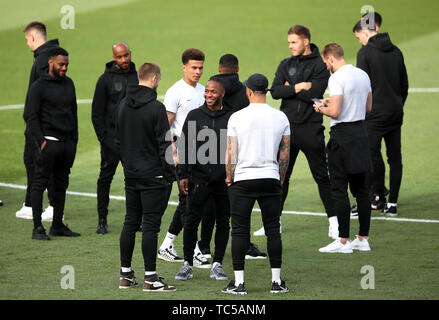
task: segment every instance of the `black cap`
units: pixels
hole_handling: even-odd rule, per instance
[[[268,88],[268,80],[265,76],[261,74],[256,73],[252,75],[244,82],[244,85],[253,91],[265,92],[269,91]]]

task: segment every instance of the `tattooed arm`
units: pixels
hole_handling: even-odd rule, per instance
[[[285,134],[282,138],[279,148],[278,156],[279,170],[280,180],[281,184],[283,184],[287,170],[289,161],[290,145],[290,136]]]
[[[226,182],[227,186],[229,186],[233,183],[235,170],[236,168],[237,160],[238,148],[238,144],[237,137],[235,136],[228,136],[227,139],[227,148],[225,165],[226,171]]]

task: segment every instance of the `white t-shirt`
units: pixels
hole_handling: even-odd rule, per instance
[[[290,127],[288,119],[284,113],[273,108],[267,104],[255,103],[251,103],[249,106],[232,114],[228,122],[227,135],[231,137],[237,137],[238,143],[238,154],[234,177],[234,182],[243,180],[262,179],[270,178],[280,180],[279,171],[279,167],[277,159],[279,146],[283,135],[290,135]]]
[[[171,128],[174,135],[179,137],[181,134],[182,128],[188,113],[192,110],[199,107],[204,104],[204,93],[205,89],[204,86],[198,83],[195,88],[190,85],[181,79],[168,89],[165,95],[164,102],[167,111],[169,112],[176,113],[175,118]]]
[[[338,117],[331,118],[330,125],[331,127],[342,122],[353,122],[365,119],[366,111],[366,105],[368,94],[372,91],[371,88],[370,78],[366,72],[349,64],[341,67],[334,73],[330,77],[328,82],[329,92],[330,96],[339,95],[343,96],[341,109]]]

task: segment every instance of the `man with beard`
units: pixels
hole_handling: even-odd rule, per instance
[[[26,42],[29,48],[34,54],[34,60],[30,75],[28,88],[23,116],[26,123],[29,116],[28,96],[30,87],[42,74],[46,74],[49,68],[48,61],[48,51],[53,48],[59,47],[58,39],[47,40],[46,35],[46,27],[42,22],[34,21],[29,23],[24,30]],[[27,186],[25,200],[22,208],[16,212],[17,218],[32,219],[31,192],[35,170],[35,157],[34,159],[35,152],[34,148],[36,147],[32,141],[28,127],[26,127],[25,134],[24,165],[25,164],[27,176]],[[52,221],[53,217],[53,179],[49,179],[48,191],[49,205],[42,214],[42,221]]]
[[[289,190],[289,180],[298,154],[301,150],[306,157],[313,177],[318,186],[319,193],[329,220],[329,227],[328,236],[335,239],[338,237],[338,224],[333,202],[326,158],[323,120],[322,115],[314,112],[312,98],[322,98],[326,88],[329,74],[323,62],[316,45],[310,42],[311,35],[309,29],[300,25],[293,25],[288,32],[288,42],[292,57],[283,60],[278,67],[271,89],[271,94],[274,99],[282,99],[280,110],[286,114],[290,123],[292,135],[288,170],[286,174],[282,197],[282,209]],[[258,230],[255,234],[264,233]]]
[[[159,277],[156,270],[156,257],[158,234],[160,230],[161,219],[167,205],[173,173],[173,164],[171,143],[166,137],[169,127],[166,110],[163,104],[157,100],[157,90],[161,77],[161,71],[158,65],[151,63],[144,63],[139,69],[138,76],[139,84],[127,86],[127,95],[121,102],[117,118],[117,130],[120,143],[121,158],[125,179],[126,205],[126,215],[120,238],[120,245],[121,267],[119,288],[123,289],[133,287],[137,285],[131,265],[136,233],[142,223],[142,251],[145,269],[143,291],[156,291],[169,292],[177,290],[174,286],[169,286],[163,282],[163,278]],[[165,156],[170,149],[169,157]]]
[[[198,227],[205,212],[204,207],[211,197],[215,205],[215,218],[216,222],[215,247],[210,274],[210,278],[218,280],[227,280],[228,278],[223,269],[222,263],[229,237],[229,223],[230,213],[227,192],[226,177],[224,161],[227,123],[231,114],[223,105],[224,89],[221,83],[217,80],[212,79],[207,82],[204,95],[205,99],[204,105],[188,113],[182,131],[184,147],[179,150],[179,157],[178,172],[180,189],[187,197],[188,206],[184,218],[183,246],[184,252],[184,263],[180,270],[175,276],[175,280],[190,280],[193,276],[193,258],[197,240]]]
[[[69,182],[69,174],[75,158],[78,136],[77,107],[75,89],[73,81],[66,76],[69,60],[67,51],[59,47],[51,49],[48,53],[49,60],[49,72],[43,75],[31,86],[28,97],[29,117],[27,123],[32,139],[37,145],[36,151],[35,174],[31,196],[34,227],[32,238],[38,240],[51,240],[46,233],[41,221],[43,193],[49,182],[49,178],[53,173],[54,185],[54,193],[53,197],[54,211],[53,220],[49,235],[56,236],[76,237],[81,235],[72,231],[62,223],[66,193]]]
[[[126,93],[126,87],[130,84],[138,84],[136,69],[133,62],[131,62],[131,52],[127,44],[123,42],[117,42],[113,47],[113,60],[107,63],[104,73],[97,82],[92,105],[92,120],[95,131],[101,147],[101,157],[100,172],[97,184],[97,200],[98,222],[96,233],[104,235],[108,232],[107,218],[111,183],[120,160],[120,156],[118,148],[115,144],[115,123],[118,105]]]

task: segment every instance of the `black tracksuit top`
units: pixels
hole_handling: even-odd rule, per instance
[[[321,99],[326,89],[330,75],[328,70],[320,55],[318,48],[314,43],[310,45],[312,53],[308,55],[295,56],[282,60],[278,67],[271,88],[271,94],[274,99],[282,99],[280,110],[284,112],[291,123],[318,122],[323,122],[322,114],[316,113],[313,107],[313,98]],[[308,90],[303,90],[298,93],[295,92],[294,85],[301,82],[312,82],[312,87]],[[284,85],[285,81],[289,82],[289,86]]]
[[[403,107],[408,94],[408,79],[403,56],[401,52],[391,41],[388,33],[379,33],[369,39],[367,45],[362,47],[357,54],[357,67],[365,71],[370,76],[373,97],[372,102],[372,111],[366,115],[366,120],[372,122],[391,124],[395,121],[402,121]]]
[[[157,100],[157,92],[148,87],[137,85],[128,85],[126,97],[122,99],[118,109],[117,126],[117,135],[120,146],[121,159],[126,179],[137,180],[150,179],[158,176],[162,176],[169,181],[173,179],[175,175],[173,167],[171,138],[166,139],[167,134],[171,137],[168,119],[165,106]],[[166,156],[170,157],[166,162]]]
[[[136,85],[138,84],[137,73],[133,62],[130,63],[130,68],[128,72],[124,72],[116,67],[116,61],[111,61],[106,64],[105,72],[100,77],[97,82],[92,104],[92,122],[98,139],[102,144],[107,138],[106,145],[113,145],[115,137],[116,115],[117,114],[116,110],[122,100],[125,96],[127,86],[131,84]]]
[[[227,141],[227,125],[232,112],[224,106],[222,110],[212,111],[205,104],[200,107],[189,112],[184,123],[181,137],[184,137],[184,141],[179,141],[178,146],[184,142],[184,149],[178,147],[179,162],[177,171],[180,179],[189,178],[196,183],[225,183],[226,174],[225,169],[225,156]],[[216,147],[216,157],[212,156],[212,162],[209,160],[207,164],[200,163],[198,153],[201,146],[203,153],[207,159],[211,159],[207,150],[207,146]],[[216,140],[216,146],[209,136],[207,138],[203,137],[202,141],[197,141],[198,133],[203,129],[211,129],[215,132]],[[189,122],[195,123],[195,134],[189,135]],[[210,147],[209,151],[213,151]]]
[[[48,41],[44,44],[37,48],[34,52],[34,61],[31,69],[28,87],[26,98],[25,106],[23,114],[23,118],[26,123],[29,116],[29,109],[27,105],[29,90],[32,85],[36,80],[40,78],[42,74],[47,74],[49,70],[48,59],[48,53],[52,48],[59,47],[58,39],[54,39]]]
[[[224,106],[234,112],[238,111],[249,105],[249,101],[246,93],[246,89],[244,85],[239,81],[239,77],[237,73],[230,74],[218,74],[214,76],[214,77],[219,79],[223,85],[225,90],[225,94],[223,100]]]
[[[48,74],[43,74],[38,80],[34,82],[29,91],[29,99],[28,103],[29,111],[29,115],[27,125],[32,136],[40,147],[45,139],[44,136],[52,136],[62,141],[66,140],[70,140],[77,143],[78,137],[77,103],[76,100],[75,87],[73,81],[67,76],[58,79],[53,77]]]

